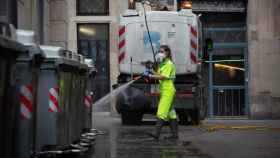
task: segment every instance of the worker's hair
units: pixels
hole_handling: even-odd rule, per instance
[[[167,56],[166,57],[170,59],[172,62],[172,57],[171,50],[168,45],[162,45],[161,44],[160,49],[163,49],[167,54],[166,53]]]

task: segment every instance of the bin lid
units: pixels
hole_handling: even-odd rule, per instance
[[[25,30],[17,29],[16,32],[16,40],[26,46],[36,45],[35,42],[35,35],[34,31],[30,30]]]
[[[34,58],[34,56],[41,56],[42,58],[46,58],[46,56],[45,52],[41,49],[40,48],[38,45],[34,45],[36,46],[29,47],[29,51],[27,52],[29,52],[29,56],[32,58]]]
[[[38,45],[33,45],[35,46],[25,46],[27,50],[24,52],[26,53],[22,53],[17,59],[17,61],[30,61],[34,59],[38,60],[42,60],[43,58],[43,61],[46,57],[45,53],[42,51]]]
[[[40,47],[43,51],[45,53],[46,57],[47,60],[51,60],[55,62],[57,65],[62,64],[74,66],[84,69],[88,69],[88,66],[80,61],[79,59],[81,55],[78,54],[68,50],[64,49],[60,47],[54,46],[44,45],[40,45]]]
[[[27,51],[26,47],[20,43],[14,40],[8,38],[1,35],[0,36],[0,49],[6,49],[11,50],[11,52],[1,51],[0,55],[4,54],[5,52],[5,55],[13,55],[11,54],[9,53],[15,53],[15,55],[19,53],[19,52],[23,52]]]
[[[92,73],[97,72],[97,71],[92,59],[86,58],[85,59],[85,63],[87,66],[91,74]]]
[[[90,68],[94,67],[93,60],[88,58],[85,59],[85,64]]]
[[[60,47],[54,46],[42,45],[38,46],[41,48],[44,53],[46,57],[46,58],[51,59],[63,58],[62,57],[61,52],[65,50]]]
[[[35,35],[34,31],[29,30],[25,30],[17,29],[16,32],[16,38],[17,42],[21,43],[26,49],[26,53],[20,55],[17,61],[29,61],[34,59],[39,60],[41,60],[45,58],[46,56],[42,50],[40,48],[35,42]]]

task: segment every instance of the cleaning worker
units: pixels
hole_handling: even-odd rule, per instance
[[[156,59],[159,64],[159,65],[156,71],[152,73],[146,74],[149,78],[159,80],[160,99],[159,100],[158,107],[156,115],[157,118],[156,127],[155,133],[147,133],[151,136],[157,140],[159,140],[162,127],[163,127],[165,121],[170,121],[170,127],[172,135],[170,137],[166,137],[166,138],[171,139],[178,139],[178,128],[176,111],[172,105],[173,99],[175,95],[176,90],[173,81],[174,83],[176,71],[174,63],[172,62],[172,58],[171,49],[166,45],[161,45],[159,51],[159,52],[156,57]]]

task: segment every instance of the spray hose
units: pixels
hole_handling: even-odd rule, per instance
[[[142,1],[143,10],[144,10],[145,23],[148,35],[150,44],[151,46],[153,55],[154,63],[156,63],[156,60],[155,53],[151,38],[149,28],[148,26],[146,13],[145,6],[144,5],[146,1]]]
[[[138,80],[143,77],[145,76],[143,75],[139,75],[141,76],[137,76],[132,79],[134,80]]]

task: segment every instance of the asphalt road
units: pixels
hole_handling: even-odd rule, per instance
[[[155,141],[145,133],[154,130],[153,122],[145,122],[140,126],[125,126],[121,125],[121,120],[117,117],[113,117],[104,113],[95,113],[93,117],[93,127],[104,131],[108,133],[102,136],[98,136],[94,150],[91,157],[94,158],[246,158],[250,157],[255,158],[279,158],[280,152],[280,131],[263,130],[259,131],[255,130],[220,130],[212,132],[209,132],[203,128],[195,126],[179,126],[179,131],[180,140],[174,141],[160,139],[160,141]],[[169,129],[167,125],[163,130],[162,138],[163,137],[169,134]]]

